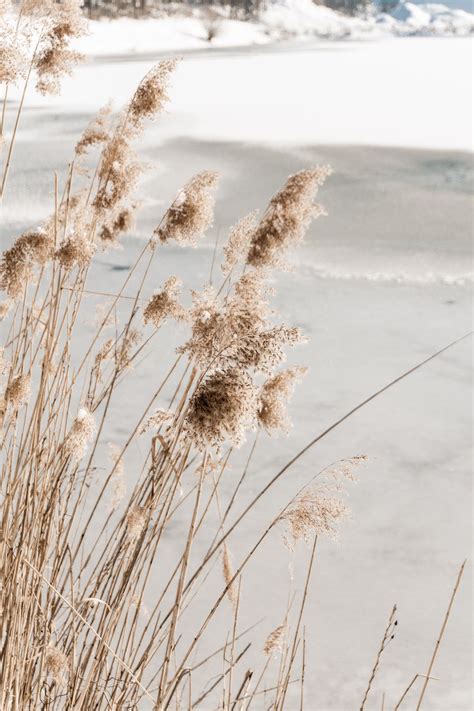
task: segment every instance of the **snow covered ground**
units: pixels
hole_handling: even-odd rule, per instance
[[[347,16],[325,7],[316,5],[310,0],[275,0],[262,12],[258,21],[239,21],[229,19],[215,11],[212,16],[196,9],[190,16],[175,16],[138,20],[126,18],[91,22],[91,35],[77,43],[77,48],[89,55],[109,55],[195,49],[267,44],[276,40],[291,38],[311,39],[316,37],[330,39],[377,39],[388,36],[448,36],[455,35],[466,36],[474,33],[474,16],[470,10],[438,3],[416,3],[403,1],[389,14],[372,11],[364,18]]]
[[[289,322],[304,327],[312,343],[297,352],[297,361],[311,365],[310,376],[296,395],[292,409],[295,428],[290,437],[261,444],[242,494],[247,502],[256,490],[255,478],[265,479],[312,437],[377,388],[470,328],[472,268],[470,193],[472,186],[471,133],[471,40],[464,38],[408,37],[351,42],[313,39],[303,43],[293,40],[242,49],[204,48],[203,39],[186,53],[174,79],[169,112],[147,131],[141,153],[153,166],[142,183],[143,212],[134,235],[124,241],[124,250],[98,256],[90,284],[109,292],[116,290],[137,249],[137,239],[150,234],[163,210],[183,182],[199,169],[218,169],[222,176],[215,227],[196,251],[164,249],[157,264],[153,288],[172,272],[181,275],[186,286],[199,287],[208,277],[215,234],[266,201],[290,172],[315,163],[331,163],[336,172],[320,195],[330,215],[314,225],[295,272],[279,279],[277,307]],[[399,603],[399,630],[385,657],[369,710],[379,709],[386,691],[386,707],[391,709],[415,673],[425,671],[449,597],[457,566],[470,551],[470,451],[472,420],[469,397],[471,344],[467,340],[365,408],[307,455],[229,542],[237,562],[269,516],[320,468],[340,458],[366,452],[371,461],[350,493],[353,520],[344,527],[341,547],[322,542],[305,620],[313,640],[308,648],[306,711],[351,711],[358,708],[391,605]],[[29,93],[4,209],[0,238],[5,246],[16,231],[37,221],[52,204],[53,172],[62,177],[80,131],[111,95],[120,107],[154,59],[172,48],[176,35],[166,42],[140,32],[115,45],[122,21],[100,34],[91,35],[87,61],[65,85],[61,96],[45,99]],[[470,597],[467,577],[461,588],[436,668],[425,706],[432,711],[470,711]],[[288,557],[275,535],[249,570],[242,627],[261,618],[263,635],[280,623],[287,596]],[[152,353],[137,370],[133,392],[121,391],[130,407],[146,398],[159,365]],[[123,410],[119,401],[112,405],[112,424],[103,441],[121,441],[124,435]],[[263,574],[270,593],[263,600],[258,596]],[[18,97],[11,93],[10,116]],[[133,451],[125,469],[133,471]]]
[[[177,69],[172,86],[170,111],[148,135],[154,143],[184,136],[198,140],[248,142],[260,144],[354,144],[468,150],[472,148],[472,120],[471,81],[472,40],[468,38],[390,38],[382,41],[350,43],[318,40],[311,43],[283,42],[264,47],[187,53]],[[91,58],[76,70],[74,78],[64,80],[61,96],[44,98],[30,92],[25,103],[29,108],[61,115],[81,115],[84,123],[112,97],[119,109],[155,60],[152,56],[136,54],[121,58]],[[23,123],[23,136],[28,129]]]

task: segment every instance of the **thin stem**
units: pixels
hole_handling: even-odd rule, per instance
[[[451,612],[455,597],[458,591],[465,566],[466,561],[465,559],[460,567],[445,615],[433,652],[424,681],[416,708],[416,711],[418,711],[421,707],[428,684],[431,677],[431,672],[435,663],[446,628]]]

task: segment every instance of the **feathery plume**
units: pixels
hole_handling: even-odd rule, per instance
[[[96,429],[94,419],[91,413],[85,408],[80,408],[76,417],[65,439],[63,447],[66,456],[70,456],[74,463],[79,462],[85,454],[90,443],[94,435]]]
[[[130,368],[132,364],[131,362],[132,358],[132,350],[140,341],[143,335],[136,329],[130,328],[124,335],[120,347],[117,347],[115,354],[117,372]]]
[[[273,371],[286,357],[284,347],[292,346],[305,341],[299,329],[285,326],[271,326],[267,318],[269,314],[267,295],[270,291],[266,279],[266,271],[254,269],[241,276],[234,286],[234,294],[226,299],[224,305],[219,308],[214,291],[209,287],[201,294],[193,293],[193,306],[191,310],[192,333],[190,339],[177,351],[181,353],[188,352],[200,365],[214,370],[237,366],[245,369],[249,368],[270,375]]]
[[[284,536],[284,541],[292,549],[297,540],[302,539],[309,543],[313,535],[325,535],[337,541],[337,524],[349,515],[349,509],[338,495],[342,488],[343,481],[348,479],[354,481],[353,469],[368,461],[367,455],[360,455],[342,460],[322,471],[323,482],[317,486],[307,487],[291,506],[283,513],[280,519],[288,524],[289,534]]]
[[[56,251],[54,255],[64,269],[69,271],[75,266],[84,267],[89,264],[95,252],[96,248],[90,239],[84,234],[80,232],[78,233],[73,232],[72,234],[64,239]]]
[[[7,26],[0,29],[0,83],[11,83],[15,84],[17,81],[25,76],[27,63],[26,58],[15,36],[14,29]]]
[[[99,181],[99,187],[93,203],[98,213],[115,209],[132,191],[136,185],[142,167],[130,145],[130,141],[142,127],[144,120],[152,117],[162,111],[168,98],[166,93],[169,77],[176,65],[176,60],[164,60],[151,70],[141,82],[124,113],[115,133],[108,139],[103,149],[98,173]],[[111,239],[106,231],[102,236],[103,240]],[[116,223],[114,230],[123,231]]]
[[[54,251],[54,238],[49,225],[35,230],[30,230],[22,234],[15,242],[12,247],[4,252],[0,266],[0,287],[13,299],[17,298],[22,294],[26,284],[31,277],[35,265],[43,266],[52,258]]]
[[[50,9],[53,3],[52,0],[22,0],[21,10],[23,15],[31,17],[37,17],[44,18]]]
[[[176,320],[183,320],[186,316],[186,311],[179,303],[176,298],[179,293],[181,284],[180,280],[176,276],[171,276],[165,283],[163,289],[154,294],[144,309],[143,317],[145,325],[150,322],[157,328],[170,317]]]
[[[70,40],[82,36],[86,33],[86,22],[81,12],[81,6],[79,0],[63,0],[63,2],[52,4],[50,12],[50,27],[46,32],[38,50],[35,62],[35,67],[38,75],[37,88],[42,94],[58,93],[60,88],[60,80],[62,76],[71,74],[74,65],[78,63],[82,58],[81,54],[70,49],[68,45]]]
[[[124,465],[120,449],[115,444],[111,443],[109,445],[109,455],[113,465],[114,471],[111,481],[112,492],[112,496],[109,509],[114,512],[126,495],[126,487],[124,479]]]
[[[229,599],[231,603],[235,606],[237,602],[237,591],[235,585],[233,581],[234,573],[233,568],[231,562],[228,546],[224,542],[222,556],[222,561],[223,575],[227,588],[227,594]]]
[[[202,293],[193,292],[193,304],[190,314],[192,325],[191,337],[178,351],[187,352],[203,367],[207,367],[211,364],[214,369],[222,368],[237,363],[243,366],[248,364],[251,341],[255,339],[265,327],[268,308],[266,297],[268,290],[263,271],[252,270],[241,277],[234,286],[234,294],[226,300],[222,308],[218,305],[215,291],[210,287],[206,287]]]
[[[129,105],[127,114],[127,118],[133,130],[140,130],[144,121],[152,118],[163,111],[165,106],[169,99],[167,92],[169,79],[171,74],[176,68],[178,61],[177,59],[165,59],[152,68],[139,85]]]
[[[308,489],[301,494],[293,505],[281,515],[280,520],[287,523],[289,530],[289,536],[285,534],[284,541],[292,549],[296,542],[302,539],[309,544],[313,535],[325,535],[337,541],[337,525],[340,520],[348,516],[348,508],[341,500],[316,489]]]
[[[101,381],[101,368],[103,362],[111,357],[113,353],[114,340],[111,338],[105,341],[95,356],[93,370],[95,373],[97,380]]]
[[[200,384],[191,398],[185,419],[184,428],[187,435],[197,448],[203,450],[208,446],[218,449],[223,442],[228,440],[237,447],[243,442],[246,430],[255,428],[258,391],[248,374],[236,368],[231,368],[223,371],[217,371],[208,377]]]
[[[212,225],[215,204],[214,191],[217,185],[217,174],[209,171],[204,171],[193,177],[180,191],[163,218],[163,225],[155,229],[154,236],[163,243],[174,240],[181,244],[195,245],[198,238]]]
[[[140,430],[140,434],[143,434],[148,431],[152,429],[158,430],[164,423],[172,421],[176,414],[169,410],[157,409],[153,415],[148,418],[142,426]]]
[[[238,223],[231,228],[227,244],[223,249],[225,260],[221,267],[223,274],[227,276],[234,268],[241,258],[245,258],[248,253],[251,240],[255,231],[257,211],[254,211],[240,220]]]
[[[324,213],[323,209],[312,202],[319,188],[331,172],[329,167],[325,166],[310,170],[304,170],[289,177],[285,185],[271,200],[263,217],[252,237],[247,259],[247,264],[256,267],[270,266],[282,266],[285,253],[290,245],[301,242],[312,219]]]
[[[64,684],[67,677],[68,664],[66,655],[58,648],[56,646],[50,645],[45,649],[45,667],[46,671],[53,679],[58,684]]]
[[[93,146],[99,145],[105,143],[110,137],[109,121],[112,107],[109,101],[98,113],[87,126],[75,147],[75,152],[76,156],[81,156],[87,153],[88,149]]]
[[[292,396],[296,382],[304,376],[307,372],[307,368],[301,367],[292,367],[284,370],[266,381],[261,389],[260,398],[260,404],[258,412],[258,420],[260,424],[268,433],[272,433],[276,431],[289,431],[291,424],[286,408],[286,403]]]
[[[27,403],[30,395],[31,387],[31,379],[30,375],[23,374],[19,374],[14,376],[8,385],[5,392],[5,402],[12,407],[15,412],[17,410],[23,405]]]
[[[263,649],[265,655],[268,656],[275,652],[281,651],[287,626],[287,625],[283,623],[278,626],[270,633],[265,642]]]
[[[341,460],[324,470],[324,476],[327,481],[331,481],[331,485],[337,490],[341,490],[344,480],[355,481],[354,469],[364,464],[368,461],[368,455],[359,455]]]
[[[291,327],[281,325],[269,329],[259,334],[257,334],[255,338],[249,339],[247,346],[247,365],[267,375],[271,375],[275,368],[287,359],[284,347],[291,347],[303,343],[307,340],[299,328]]]
[[[142,168],[124,132],[117,131],[106,143],[103,148],[98,172],[99,186],[93,204],[98,213],[116,209],[134,189]]]
[[[126,524],[127,538],[131,541],[135,541],[142,533],[145,527],[147,520],[147,510],[143,507],[134,507],[126,514]]]
[[[129,231],[133,227],[134,221],[134,214],[135,206],[128,207],[124,207],[110,220],[103,224],[99,234],[99,238],[103,247],[107,245],[117,245],[118,243],[119,236]]]
[[[8,314],[11,308],[12,304],[12,302],[8,299],[6,299],[0,302],[0,321],[4,320]]]

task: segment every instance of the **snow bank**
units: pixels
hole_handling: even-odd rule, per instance
[[[442,4],[425,3],[421,4],[402,1],[390,14],[379,12],[363,17],[349,17],[323,6],[314,4],[313,0],[274,0],[261,15],[261,21],[271,31],[294,36],[313,35],[331,38],[354,37],[381,33],[405,36],[415,34],[421,35],[432,34],[437,36],[468,35],[474,33],[474,14]]]
[[[355,28],[362,30],[365,24],[364,22],[344,15],[321,5],[317,5],[311,0],[275,0],[261,13],[261,22],[268,28],[271,33],[292,36],[314,35],[328,37],[350,36]]]
[[[316,4],[311,0],[273,0],[261,14],[258,22],[231,20],[217,14],[213,20],[196,9],[191,16],[176,16],[135,20],[130,18],[95,21],[90,22],[90,35],[78,41],[75,47],[89,56],[122,55],[164,52],[171,50],[190,50],[217,47],[245,46],[263,44],[286,38],[364,39],[391,36],[431,35],[440,36],[466,36],[474,33],[474,14],[439,4],[416,4],[412,2],[401,2],[391,14],[375,13],[366,17],[350,17]]]
[[[453,9],[441,4],[428,3],[418,5],[412,2],[402,2],[394,9],[390,15],[381,15],[376,19],[379,24],[385,23],[388,30],[397,35],[433,35],[438,36],[461,35],[466,36],[474,32],[474,15],[461,9]]]

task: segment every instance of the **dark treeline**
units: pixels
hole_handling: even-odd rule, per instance
[[[216,8],[220,6],[228,12],[230,16],[245,18],[257,16],[260,10],[273,0],[142,0],[84,0],[85,12],[91,16],[105,15],[110,16],[124,15],[135,16],[143,16],[149,14],[155,14],[160,11],[178,12],[184,8]],[[348,14],[355,14],[365,9],[371,4],[371,0],[325,0],[317,3]]]

